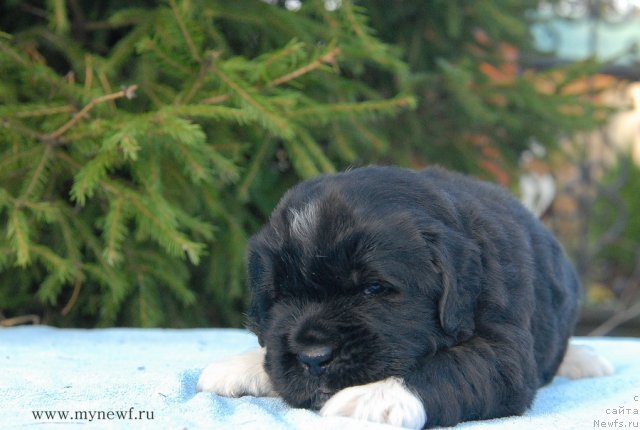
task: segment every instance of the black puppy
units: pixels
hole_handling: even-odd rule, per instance
[[[368,167],[305,181],[288,192],[276,208],[268,225],[251,240],[248,253],[248,275],[252,298],[248,327],[256,334],[263,349],[208,366],[200,377],[199,389],[225,395],[280,395],[292,406],[317,409],[324,415],[339,415],[417,428],[440,425],[451,426],[463,421],[522,414],[531,404],[537,389],[552,380],[563,359],[576,320],[580,287],[575,271],[554,236],[517,201],[500,187],[435,168],[418,172],[392,167]],[[584,366],[578,351],[566,366],[568,376],[587,376],[610,372],[605,363],[589,356],[593,366]]]

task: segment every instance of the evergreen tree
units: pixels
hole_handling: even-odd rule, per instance
[[[379,116],[392,114],[415,103],[410,95],[385,97],[359,80],[365,65],[392,72],[406,66],[389,47],[373,37],[363,21],[354,29],[351,20],[360,13],[347,3],[337,11],[327,11],[323,1],[308,2],[297,13],[259,1],[169,1],[164,2],[116,1],[87,4],[75,1],[42,1],[39,8],[14,0],[3,6],[0,39],[0,117],[0,219],[5,231],[0,238],[0,309],[7,316],[30,312],[45,315],[45,322],[59,324],[144,325],[240,324],[244,297],[243,260],[246,237],[260,225],[285,189],[300,178],[307,178],[357,161],[370,151],[366,138],[353,139],[354,127],[364,129]]]
[[[34,312],[47,323],[62,325],[240,325],[244,303],[244,249],[247,238],[262,224],[285,189],[302,179],[379,159],[413,165],[435,161],[470,171],[491,156],[497,157],[500,171],[511,167],[530,136],[551,144],[560,131],[586,126],[569,109],[580,101],[557,90],[573,75],[566,73],[552,91],[539,89],[534,79],[553,80],[554,75],[512,73],[509,46],[526,46],[525,9],[513,0],[494,2],[436,1],[414,2],[306,0],[298,11],[259,0],[193,0],[80,2],[76,0],[7,0],[0,7],[0,229],[0,311],[6,318]]]

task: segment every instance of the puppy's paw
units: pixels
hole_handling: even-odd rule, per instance
[[[244,395],[261,396],[271,396],[275,395],[269,378],[263,367],[265,352],[264,348],[233,356],[210,364],[202,371],[197,384],[197,390],[211,392],[228,397],[239,397]]]
[[[569,345],[568,349],[558,370],[557,375],[573,379],[589,378],[594,377],[607,376],[613,374],[614,368],[612,364],[605,358],[599,355],[588,346],[580,345]]]
[[[415,429],[421,429],[425,424],[427,417],[421,400],[405,386],[402,379],[391,377],[380,381],[364,385],[349,387],[338,392],[329,399],[320,412],[321,416],[341,416]]]

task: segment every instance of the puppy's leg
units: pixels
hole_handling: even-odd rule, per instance
[[[261,396],[275,396],[271,382],[263,367],[265,352],[264,347],[256,350],[226,358],[208,365],[201,373],[197,386],[197,390],[210,392],[229,397],[239,397],[244,395]]]
[[[558,370],[557,375],[573,379],[607,376],[613,374],[614,368],[612,364],[605,358],[599,355],[589,347],[584,345],[570,345],[568,347],[562,362]]]
[[[535,395],[538,381],[534,358],[531,333],[511,325],[492,329],[492,339],[487,339],[477,336],[448,349],[439,351],[432,356],[426,357],[422,363],[403,377],[406,387],[422,401],[429,427],[446,426],[453,426],[462,421],[493,418],[521,414],[529,407]],[[510,340],[509,336],[518,335],[516,340]]]
[[[422,402],[419,397],[408,389],[401,378],[390,377],[381,381],[363,385],[346,388],[338,392],[328,400],[319,413],[323,416],[344,416],[362,420],[377,422],[414,429],[421,429],[426,421],[426,414]]]

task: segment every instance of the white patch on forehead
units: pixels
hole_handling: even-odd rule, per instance
[[[292,219],[290,227],[291,234],[301,240],[310,240],[317,224],[318,220],[318,207],[315,201],[308,204],[300,210],[290,209],[292,215]]]

